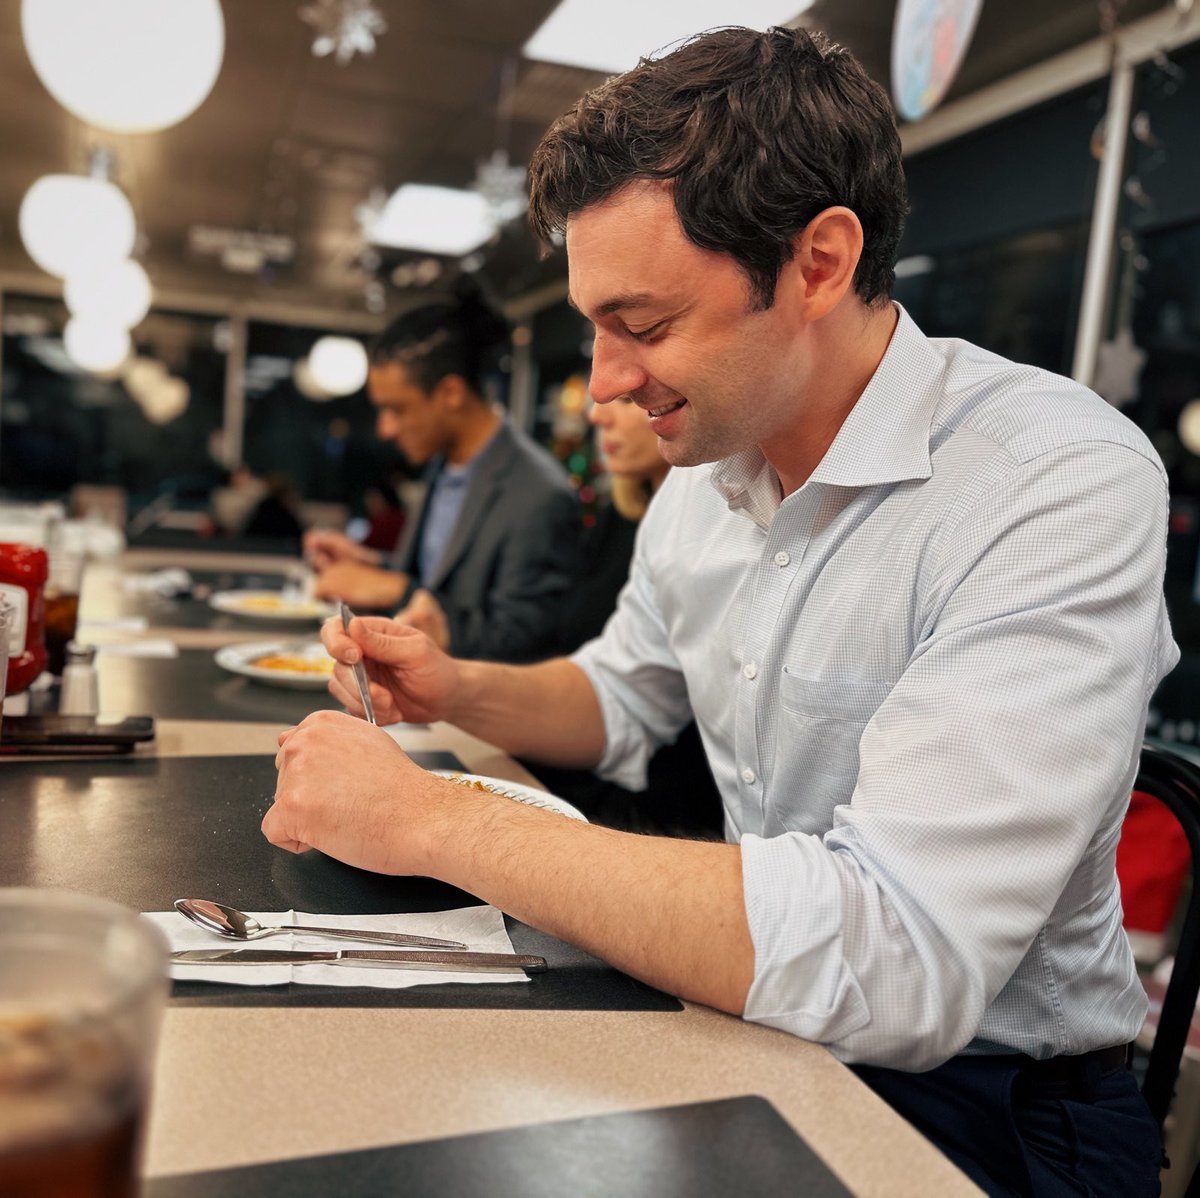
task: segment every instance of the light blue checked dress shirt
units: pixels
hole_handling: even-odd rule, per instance
[[[447,462],[441,463],[430,486],[427,510],[422,530],[417,562],[421,584],[426,587],[430,586],[457,524],[466,496],[474,466],[478,459],[477,455],[470,462],[456,466]]]
[[[757,450],[669,475],[640,528],[631,577],[603,634],[574,656],[594,684],[604,715],[607,745],[599,771],[632,788],[642,786],[647,758],[695,714],[725,806],[727,839],[741,844],[745,900],[756,958],[745,1017],[827,1045],[843,1060],[925,1070],[961,1051],[1069,1055],[1133,1039],[1147,1007],[1122,927],[1114,858],[1153,688],[1178,659],[1162,598],[1168,489],[1161,463],[1139,430],[1092,393],[1066,379],[1012,363],[958,340],[928,340],[904,312],[881,365],[810,480],[780,503],[778,479]]]

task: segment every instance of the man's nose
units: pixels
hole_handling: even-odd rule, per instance
[[[594,340],[590,384],[590,392],[597,405],[604,405],[626,393],[635,392],[647,383],[648,375],[638,362],[628,346],[620,345],[616,339],[602,332],[598,332]]]

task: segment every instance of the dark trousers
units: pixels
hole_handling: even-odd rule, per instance
[[[1122,1067],[1107,1073],[1088,1056],[1052,1073],[1021,1057],[958,1056],[926,1073],[909,1073],[873,1066],[854,1067],[860,1078],[929,1139],[990,1196],[1033,1198],[1086,1195],[1098,1198],[1156,1198],[1160,1193],[1159,1170],[1164,1161],[1159,1132],[1131,1074]]]

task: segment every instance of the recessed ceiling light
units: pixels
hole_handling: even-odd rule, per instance
[[[477,192],[419,184],[404,184],[392,195],[377,218],[369,223],[366,233],[371,244],[455,256],[468,254],[489,240],[495,232],[495,224],[486,199]]]
[[[562,0],[523,47],[525,57],[610,73],[622,72],[635,66],[641,56],[657,56],[657,52],[682,39],[711,28],[724,25],[742,25],[764,30],[768,26],[789,23],[813,5],[813,0],[691,0],[687,5],[648,4],[643,0],[610,0],[599,6],[592,0]]]

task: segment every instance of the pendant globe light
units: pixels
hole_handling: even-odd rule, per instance
[[[319,386],[313,377],[309,361],[306,357],[296,362],[293,371],[293,381],[300,394],[305,398],[314,402],[325,402],[334,398],[330,393]]]
[[[117,325],[94,318],[76,318],[69,320],[64,331],[64,347],[68,355],[79,367],[90,372],[103,374],[118,369],[129,355],[131,348],[131,340],[127,330]]]
[[[128,200],[116,185],[103,178],[71,175],[47,175],[35,181],[23,198],[18,217],[20,235],[26,250],[40,268],[59,277],[114,264],[130,256],[136,235],[135,217]]]
[[[342,396],[352,394],[361,389],[367,380],[369,363],[366,352],[361,342],[353,338],[328,336],[320,338],[313,346],[308,357],[309,376],[314,384],[331,396]]]
[[[21,17],[23,40],[35,71],[52,96],[64,107],[89,125],[120,133],[142,133],[171,127],[192,113],[206,99],[219,73],[224,47],[224,22],[219,0],[22,0]]]
[[[74,317],[96,317],[129,329],[140,323],[148,313],[152,298],[152,289],[144,268],[136,261],[125,259],[118,262],[74,272],[67,277],[64,290],[65,305]]]

